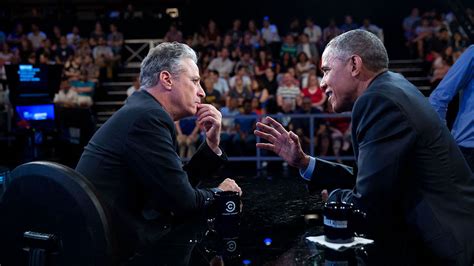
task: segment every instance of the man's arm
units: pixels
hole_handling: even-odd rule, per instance
[[[376,221],[388,214],[383,212],[391,208],[386,208],[385,204],[389,204],[404,190],[403,185],[404,172],[407,168],[415,145],[416,133],[407,118],[399,107],[389,99],[377,93],[367,93],[359,98],[353,111],[353,124],[355,131],[358,149],[357,174],[356,184],[354,190],[334,190],[329,197],[329,201],[343,201],[352,203],[358,208],[368,213],[368,218],[372,217]]]
[[[175,150],[173,139],[174,130],[172,121],[166,117],[164,111],[151,111],[144,114],[133,126],[130,130],[128,136],[125,146],[127,157],[127,164],[135,176],[140,177],[143,187],[156,210],[165,210],[180,214],[188,214],[203,209],[208,206],[213,196],[210,190],[199,189],[193,188],[189,181],[186,172],[183,170],[181,160]]]
[[[256,143],[257,148],[262,148],[273,152],[280,156],[292,166],[298,168],[302,177],[309,181],[309,190],[324,189],[332,190],[336,188],[352,188],[354,185],[353,169],[345,165],[314,158],[307,155],[303,152],[298,136],[294,133],[285,129],[282,125],[270,117],[266,117],[263,121],[257,123],[257,130],[254,131],[255,135],[270,142],[268,143]]]
[[[429,100],[431,104],[436,110],[442,121],[446,123],[446,114],[448,105],[456,94],[461,90],[467,87],[468,83],[474,78],[474,45],[471,45],[461,56],[451,68],[434,91],[431,93]]]
[[[355,184],[355,177],[353,168],[343,164],[328,161],[317,158],[315,158],[315,165],[314,169],[311,174],[311,178],[309,179],[308,188],[311,191],[326,189],[330,192],[334,190],[339,188],[346,189],[352,189]]]
[[[209,178],[221,167],[228,161],[227,156],[224,152],[219,156],[214,152],[210,149],[205,140],[200,146],[189,162],[183,167],[187,173],[190,181],[193,186],[197,185],[199,181],[205,178]]]

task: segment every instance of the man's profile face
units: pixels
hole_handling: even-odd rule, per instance
[[[176,109],[179,110],[179,117],[181,118],[194,115],[197,111],[198,104],[200,103],[202,98],[205,97],[205,93],[201,86],[200,81],[200,77],[198,67],[191,59],[187,58],[181,61],[182,72],[177,75],[173,75],[172,82],[173,80],[173,92],[174,104],[176,105]]]
[[[322,58],[321,70],[322,70],[324,74],[321,83],[321,87],[327,95],[329,104],[330,104],[335,112],[340,112],[351,111],[353,104],[356,99],[356,80],[352,77],[351,72],[352,67],[351,58],[339,58],[336,54],[332,52],[330,47],[324,51]]]

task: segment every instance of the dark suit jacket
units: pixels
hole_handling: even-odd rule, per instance
[[[474,178],[452,136],[419,90],[400,75],[390,72],[379,74],[355,103],[352,112],[352,137],[357,166],[353,171],[356,176],[354,189],[336,189],[332,192],[329,199],[350,202],[367,213],[369,234],[376,242],[386,260],[383,264],[462,265],[472,265],[474,256]],[[315,187],[334,189],[338,186],[345,188],[349,188],[354,179],[351,169],[340,165],[317,160],[311,183]]]
[[[204,210],[214,198],[211,189],[200,189],[193,187],[202,177],[210,177],[228,158],[224,155],[220,158],[204,142],[187,165],[183,168],[181,159],[176,152],[177,147],[175,126],[171,118],[158,101],[144,90],[133,94],[122,108],[115,113],[95,134],[90,141],[81,157],[76,169],[93,183],[108,204],[113,214],[113,220],[119,239],[120,244],[126,244],[120,248],[134,250],[136,245],[146,245],[162,235],[164,224],[168,222],[170,217],[185,216]]]

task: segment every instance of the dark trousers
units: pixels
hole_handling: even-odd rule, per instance
[[[470,148],[459,146],[459,147],[470,167],[472,172],[474,172],[474,148]]]

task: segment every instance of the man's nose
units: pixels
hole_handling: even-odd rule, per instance
[[[320,87],[323,91],[324,93],[326,91],[327,87],[327,85],[324,79],[324,78],[321,80]]]
[[[201,83],[199,83],[198,86],[198,97],[203,98],[206,96],[205,92],[201,85]]]

